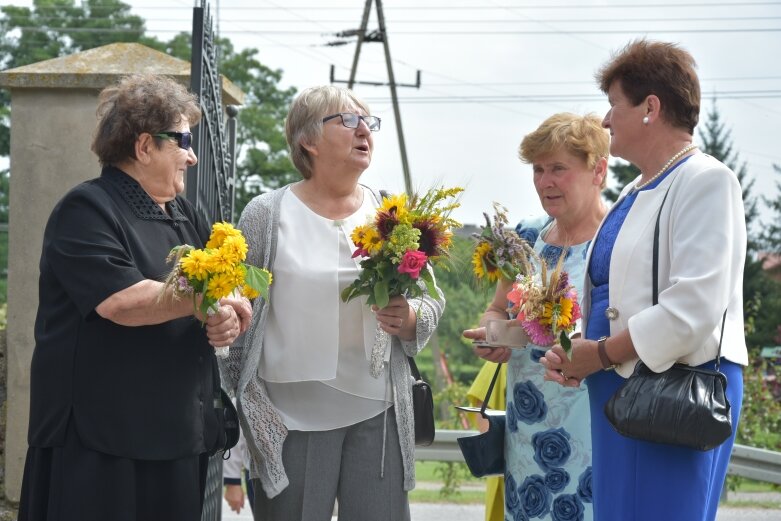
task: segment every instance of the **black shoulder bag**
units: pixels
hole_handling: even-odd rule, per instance
[[[498,363],[479,413],[488,421],[488,430],[477,435],[456,438],[468,468],[475,477],[479,477],[499,475],[504,475],[505,471],[504,441],[505,437],[506,415],[487,415],[485,411],[501,368],[502,364]]]
[[[606,418],[620,435],[645,441],[677,445],[704,451],[712,449],[722,444],[732,433],[730,404],[726,396],[727,378],[720,370],[720,357],[726,314],[725,310],[722,321],[718,352],[714,370],[699,368],[679,363],[660,373],[650,370],[642,361],[638,362],[633,373],[604,406]],[[653,305],[658,304],[658,256],[660,208],[656,222],[653,247]],[[667,197],[667,193],[662,202],[662,207]]]
[[[433,410],[433,398],[431,389],[428,383],[422,379],[416,364],[413,358],[408,356],[408,360],[414,381],[412,388],[412,396],[414,416],[415,444],[425,446],[431,445],[435,437],[435,428]]]

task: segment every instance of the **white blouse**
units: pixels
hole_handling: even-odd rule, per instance
[[[355,248],[349,236],[354,228],[365,223],[375,212],[375,199],[369,190],[362,187],[364,194],[362,205],[354,214],[342,220],[331,220],[316,214],[290,190],[285,191],[281,205],[276,255],[273,264],[274,282],[271,287],[270,302],[258,375],[265,381],[269,396],[288,429],[308,431],[333,429],[352,425],[375,416],[390,406],[392,399],[388,371],[378,380],[369,375],[369,357],[377,323],[363,296],[344,304],[340,297],[341,291],[358,278],[360,258],[352,259]]]

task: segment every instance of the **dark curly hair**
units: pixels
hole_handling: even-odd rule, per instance
[[[145,132],[152,134],[172,130],[180,124],[184,116],[192,127],[200,121],[201,113],[196,96],[188,91],[185,87],[170,77],[150,74],[135,74],[123,78],[116,85],[105,88],[100,94],[97,112],[98,122],[91,149],[97,155],[101,165],[115,165],[129,159],[135,159],[134,145],[139,135]]]

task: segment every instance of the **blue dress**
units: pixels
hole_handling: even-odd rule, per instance
[[[546,349],[530,344],[526,349],[514,350],[507,366],[505,454],[506,460],[505,487],[505,521],[524,521],[534,519],[557,521],[589,521],[593,520],[591,504],[591,441],[589,421],[588,393],[584,385],[579,388],[566,388],[543,379],[543,368],[538,361]],[[549,266],[555,266],[563,249],[559,246],[546,244],[542,238],[550,223],[548,216],[536,220],[523,222],[516,229],[521,237],[526,239]],[[564,266],[580,297],[582,290],[589,242],[569,247]]]
[[[613,371],[599,371],[586,378],[590,401],[593,450],[593,471],[594,517],[600,521],[714,521],[734,440],[734,435],[720,446],[710,451],[702,452],[677,446],[644,442],[619,435],[608,422],[604,414],[604,405],[625,380]],[[594,340],[604,335],[610,335],[610,326],[604,312],[608,306],[609,269],[613,245],[620,229],[636,198],[636,192],[620,200],[608,215],[596,239],[587,270],[593,285],[591,293],[591,308],[585,337]],[[732,406],[732,424],[737,426],[743,391],[741,366],[722,358],[720,369],[728,377],[727,396]],[[665,178],[666,174],[643,189],[652,190]],[[712,368],[716,364],[712,361],[699,366]],[[682,163],[685,159],[673,166],[670,171]]]

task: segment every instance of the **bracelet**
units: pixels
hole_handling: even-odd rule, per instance
[[[608,371],[613,370],[617,367],[617,364],[612,363],[607,355],[606,350],[606,340],[610,337],[606,336],[601,336],[597,341],[597,346],[598,354],[602,364],[604,370]]]

